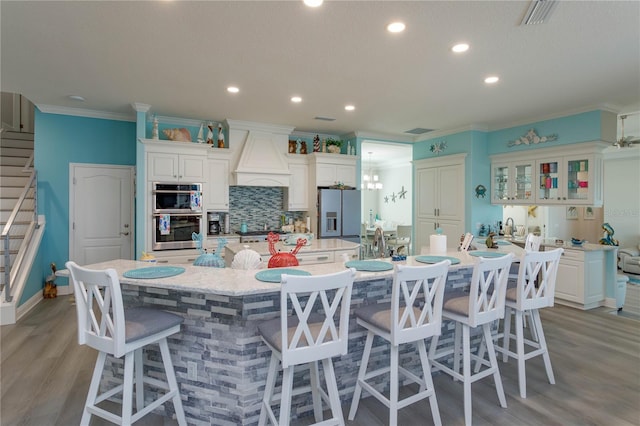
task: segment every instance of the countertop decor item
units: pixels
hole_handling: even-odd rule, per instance
[[[393,269],[393,265],[391,263],[382,261],[370,260],[362,261],[358,260],[355,260],[344,263],[347,268],[354,268],[358,271],[364,271],[375,272],[391,270]]]
[[[303,239],[304,241],[304,245],[306,246],[310,245],[314,235],[311,233],[293,233],[295,234],[291,234],[285,235],[284,244],[287,245],[297,245],[297,243],[299,239]]]
[[[181,274],[186,270],[182,267],[170,266],[151,266],[153,267],[148,267],[130,270],[124,272],[123,276],[127,278],[140,279],[152,279],[169,277]]]
[[[452,265],[461,263],[460,262],[460,260],[454,257],[446,256],[437,256],[426,255],[422,256],[416,256],[415,259],[418,262],[430,264],[434,264],[440,262],[444,260],[450,260]]]
[[[254,250],[251,250],[249,245],[245,245],[243,250],[239,251],[234,257],[231,266],[232,269],[250,270],[256,269],[260,269],[262,263],[262,259],[259,253]]]
[[[282,274],[304,276],[309,276],[312,274],[308,272],[303,270],[285,268],[275,268],[271,269],[262,270],[256,273],[255,278],[260,281],[267,282],[277,283],[281,282],[281,278]]]
[[[268,268],[276,268],[292,266],[298,266],[299,264],[296,255],[305,243],[306,240],[302,239],[298,239],[295,248],[290,253],[278,252],[275,247],[275,243],[280,240],[280,235],[271,231],[268,235],[267,239],[271,256],[268,263]]]

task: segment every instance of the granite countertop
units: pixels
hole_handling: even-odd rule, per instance
[[[314,239],[311,240],[311,244],[302,247],[298,253],[300,254],[317,252],[322,251],[333,251],[357,249],[360,245],[356,243],[336,238],[320,239]],[[224,247],[234,254],[242,250],[247,246],[252,250],[256,251],[262,256],[266,256],[270,255],[268,242],[251,243],[230,243]],[[276,251],[285,252],[291,252],[295,247],[295,245],[286,245],[281,240],[275,244]]]
[[[238,296],[276,292],[280,291],[280,284],[259,281],[254,277],[259,270],[238,270],[230,268],[217,268],[188,265],[161,265],[165,266],[180,266],[185,268],[185,272],[171,277],[150,279],[139,279],[125,278],[122,273],[134,269],[151,267],[156,265],[148,262],[129,260],[114,260],[86,266],[91,269],[101,269],[112,268],[116,270],[122,284],[127,284],[189,292],[218,294],[225,296]],[[304,270],[314,275],[318,275],[338,272],[344,270],[344,262],[329,263],[300,266],[294,268]],[[450,251],[445,254],[432,254],[451,256],[460,260],[459,264],[451,265],[450,270],[454,271],[460,268],[471,267],[478,258],[465,253],[454,251]],[[355,281],[368,281],[374,279],[383,279],[392,277],[393,270],[377,272],[370,272],[360,271],[356,273]],[[379,260],[394,264],[403,264],[415,266],[424,266],[425,264],[415,260],[415,256],[409,256],[406,261],[393,262],[388,258]],[[502,246],[498,249],[493,251],[518,254],[523,251],[516,246]],[[56,276],[69,277],[68,269],[57,271]]]
[[[544,240],[541,244],[541,248],[561,248],[582,251],[601,251],[614,250],[619,247],[606,245],[586,243],[581,246],[574,245],[569,241],[565,241],[561,244],[557,244],[554,240]],[[508,241],[523,248],[525,243],[524,239],[501,238],[498,240]],[[474,240],[473,244],[476,244],[477,240]],[[480,242],[477,243],[481,244]]]

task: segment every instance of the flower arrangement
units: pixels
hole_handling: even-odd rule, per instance
[[[327,150],[332,153],[339,153],[341,152],[341,148],[343,141],[341,140],[331,138],[327,138],[325,142],[326,142]]]

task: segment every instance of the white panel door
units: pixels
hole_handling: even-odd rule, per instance
[[[91,264],[116,259],[132,259],[134,239],[133,216],[134,173],[132,167],[122,166],[70,164],[70,245],[69,249],[70,259],[81,265]]]

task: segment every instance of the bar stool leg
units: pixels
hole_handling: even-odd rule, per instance
[[[463,371],[464,403],[465,425],[471,426],[472,422],[472,412],[471,389],[470,343],[470,328],[466,325],[462,325],[462,335],[463,357]],[[457,327],[460,323],[456,323]]]
[[[280,410],[278,418],[278,423],[280,426],[284,426],[289,425],[291,404],[293,381],[294,366],[291,366],[283,369],[282,389],[280,405]]]
[[[143,362],[143,357],[142,348],[138,348],[134,353],[135,360],[134,364],[135,386],[136,404],[136,408],[138,412],[144,408],[144,392],[143,371],[144,367]]]
[[[508,351],[510,347],[510,343],[511,335],[510,337],[511,327],[511,313],[512,309],[506,306],[505,311],[505,316],[503,322],[503,349],[502,358],[503,362],[508,362]]]
[[[427,355],[426,346],[424,340],[419,340],[417,343],[422,366],[424,384],[420,387],[420,391],[425,390],[422,388],[430,389],[432,393],[429,397],[429,401],[433,419],[435,426],[441,426],[441,420],[434,386],[431,373],[429,362]]]
[[[517,349],[518,377],[519,389],[521,398],[526,398],[526,383],[525,360],[524,342],[523,313],[520,311],[516,311],[515,315],[516,319],[516,341]]]
[[[555,380],[554,375],[551,364],[550,358],[546,341],[543,330],[539,312],[538,310],[533,310],[531,311],[533,319],[534,327],[537,331],[538,342],[542,351],[545,367],[550,384],[555,384]]]
[[[364,376],[365,378],[369,358],[372,346],[374,336],[372,332],[367,332],[367,336],[364,349],[360,367],[358,375],[356,382],[354,393],[351,406],[348,417],[349,420],[353,420],[357,411],[359,403],[362,390],[361,386],[360,381],[364,381]]]
[[[342,412],[336,378],[331,358],[324,358],[322,362],[328,394],[330,402],[333,419],[337,420],[340,425],[344,425],[344,420]]]
[[[86,407],[95,406],[101,378],[105,363],[107,353],[100,351],[97,358],[89,390],[88,391],[85,406],[81,420],[81,426],[88,426],[90,422],[91,416],[92,416]]]
[[[129,352],[125,354],[124,361],[124,375],[123,384],[122,407],[122,425],[131,425],[132,408],[133,378],[134,352]]]
[[[390,395],[389,402],[390,420],[389,425],[397,425],[398,399],[398,346],[390,345]]]
[[[484,337],[486,344],[491,366],[494,371],[493,375],[496,389],[500,404],[502,408],[507,408],[506,400],[503,388],[496,355],[492,337],[490,327],[490,323],[487,323],[482,326],[483,327]]]
[[[175,395],[172,399],[177,421],[180,426],[186,426],[187,424],[183,408],[180,394],[172,362],[170,356],[170,352],[166,338],[159,342],[160,349],[165,370],[167,380],[170,390],[175,391]]]
[[[266,425],[266,420],[268,412],[271,411],[271,402],[275,386],[276,377],[278,373],[278,359],[272,354],[270,361],[263,399],[262,404],[259,420],[259,425],[262,426]]]
[[[323,420],[322,405],[322,401],[321,396],[319,391],[320,387],[319,380],[319,372],[318,365],[317,361],[310,363],[310,377],[312,397],[314,411],[314,415],[316,422],[320,422]]]

